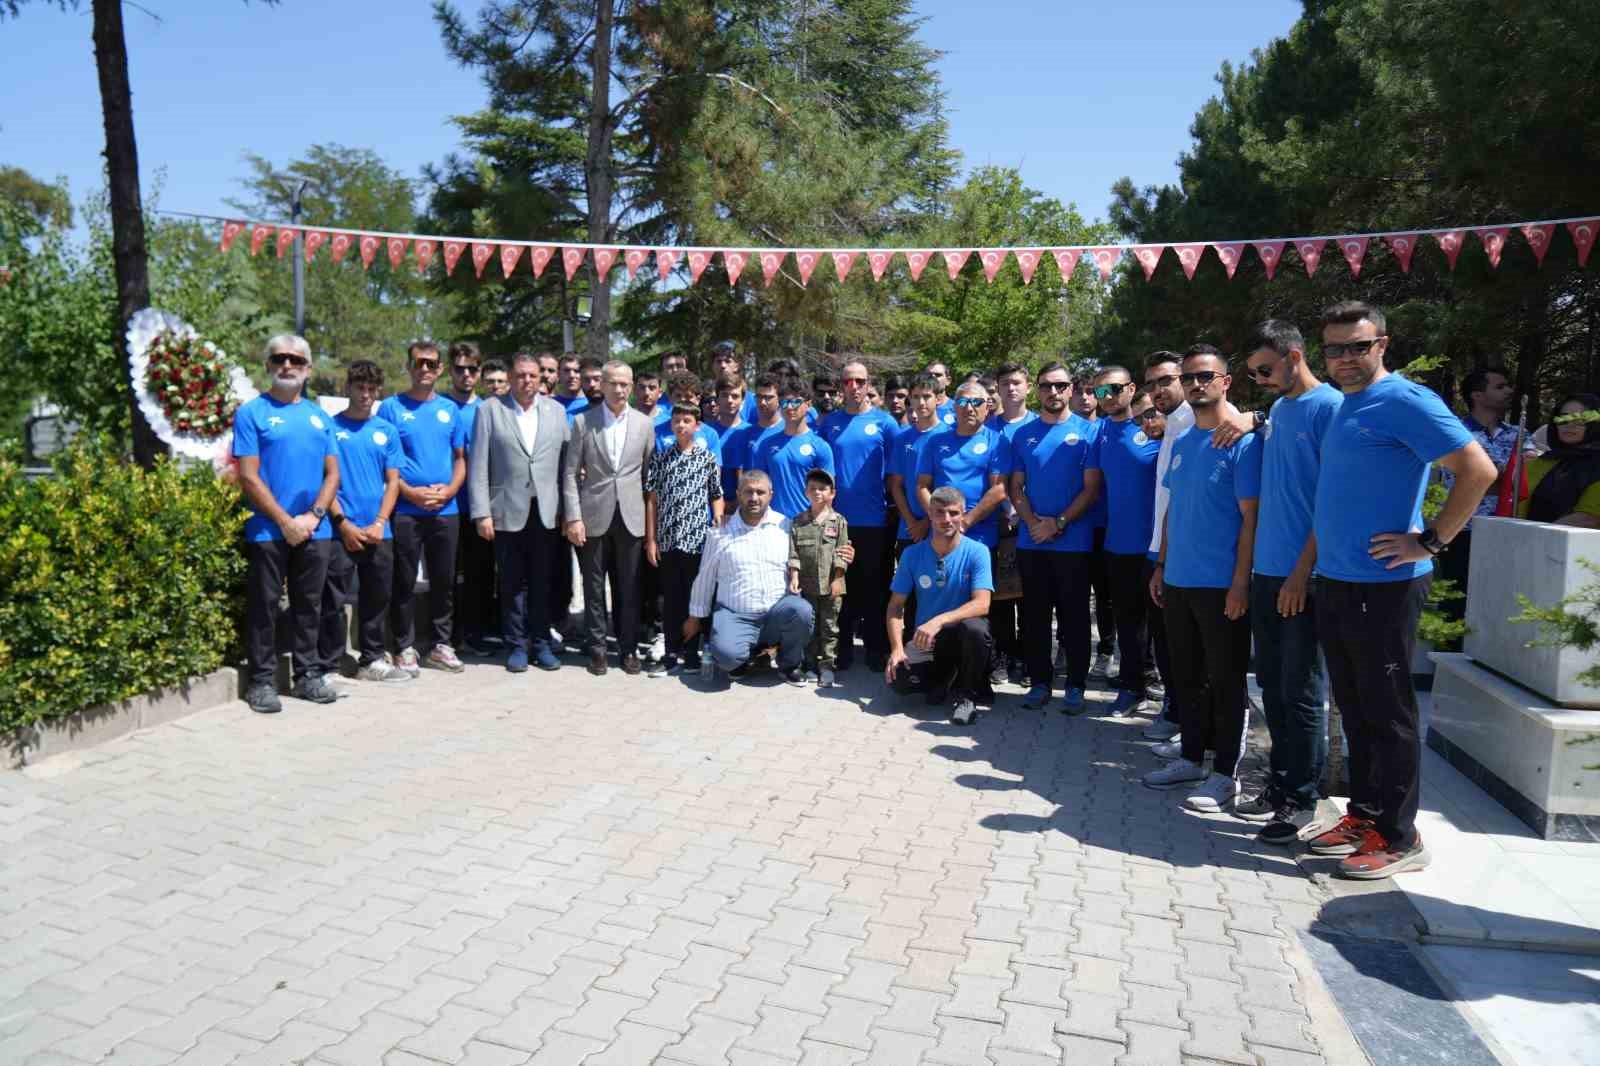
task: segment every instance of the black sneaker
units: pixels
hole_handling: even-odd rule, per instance
[[[956,698],[951,715],[951,719],[954,723],[963,725],[970,724],[975,716],[977,709],[973,700],[965,696]]]
[[[1326,820],[1320,817],[1315,808],[1299,808],[1284,806],[1274,813],[1271,819],[1258,833],[1258,839],[1265,843],[1277,845],[1292,845],[1295,841],[1315,836],[1328,826]]]
[[[788,669],[780,669],[781,676],[786,683],[798,687],[805,687],[808,683],[808,675],[803,665],[798,665]]]
[[[1235,816],[1248,821],[1266,823],[1277,817],[1280,812],[1286,809],[1270,792],[1264,791],[1247,800],[1237,803],[1233,809]]]
[[[249,686],[245,693],[244,698],[251,710],[255,712],[264,714],[281,712],[282,706],[280,698],[274,685],[270,683],[256,683]]]
[[[300,699],[319,704],[331,704],[338,699],[337,691],[322,674],[304,677],[294,685],[291,695]]]

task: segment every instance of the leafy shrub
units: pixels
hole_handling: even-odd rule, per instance
[[[209,467],[185,471],[168,461],[147,472],[126,462],[106,448],[89,443],[62,455],[54,477],[29,482],[13,459],[0,457],[0,733],[174,684],[221,667],[237,645],[236,620],[241,618],[244,565],[238,542],[244,517],[235,488],[217,479]]]

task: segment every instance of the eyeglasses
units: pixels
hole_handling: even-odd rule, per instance
[[[938,559],[935,580],[936,587],[941,588],[946,586],[948,577],[947,573],[945,559]]]
[[[1224,375],[1214,371],[1202,371],[1200,372],[1188,372],[1178,375],[1178,381],[1185,386],[1196,384],[1207,387],[1211,382]]]
[[[1249,373],[1255,378],[1259,380],[1269,380],[1283,361],[1281,359],[1266,366],[1258,367],[1247,367]]]
[[[1052,393],[1071,390],[1071,382],[1055,381],[1041,381],[1036,384],[1039,391]]]
[[[960,397],[954,400],[954,405],[958,408],[978,408],[986,405],[988,401],[982,398],[976,397]]]
[[[309,360],[295,353],[273,352],[268,357],[268,364],[277,366],[286,365],[302,368],[309,365]]]
[[[863,385],[867,384],[869,379],[864,377],[846,377],[841,379],[843,385]]]
[[[1366,355],[1374,345],[1385,338],[1380,337],[1370,339],[1360,340],[1341,344],[1335,343],[1328,343],[1323,345],[1323,354],[1325,359],[1338,359],[1350,357],[1358,357]]]
[[[1161,416],[1162,413],[1156,407],[1150,407],[1140,413],[1135,417],[1141,421],[1149,421]]]
[[[1094,396],[1098,399],[1107,399],[1120,394],[1124,390],[1134,388],[1133,383],[1112,383],[1094,387],[1092,391]]]
[[[1168,388],[1179,380],[1179,375],[1164,375],[1152,380],[1148,378],[1146,384],[1159,388]]]
[[[435,359],[416,358],[413,362],[414,369],[430,369],[437,370],[441,365],[439,360]]]
[[[471,375],[476,375],[482,372],[480,366],[471,365],[457,364],[452,366],[453,372]]]
[[[792,397],[779,400],[779,407],[786,410],[798,408],[804,405],[805,399]]]

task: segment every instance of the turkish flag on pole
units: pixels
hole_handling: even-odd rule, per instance
[[[416,267],[418,275],[424,273],[431,262],[435,249],[434,241],[424,238],[420,238],[415,243],[415,249],[417,262]]]
[[[953,250],[947,249],[942,251],[949,277],[953,281],[957,279],[961,270],[971,253],[971,249],[961,250]]]
[[[1453,272],[1463,243],[1463,230],[1454,230],[1448,232],[1437,234],[1436,239],[1447,260],[1449,268]]]
[[[1227,277],[1231,280],[1235,273],[1245,244],[1244,242],[1227,242],[1225,243],[1214,243],[1212,246],[1224,266]]]
[[[1039,262],[1042,253],[1042,249],[1019,249],[1014,252],[1017,263],[1025,285],[1031,285],[1031,281]]]
[[[329,237],[325,231],[308,231],[305,238],[304,251],[305,263],[310,264],[313,260],[316,253]]]
[[[1364,258],[1371,238],[1364,237],[1348,237],[1340,238],[1339,243],[1340,250],[1344,256],[1354,278],[1359,278]]]
[[[523,245],[502,245],[499,250],[500,263],[502,267],[503,276],[509,280],[523,251]]]
[[[1521,226],[1521,231],[1527,241],[1535,256],[1537,265],[1542,267],[1543,260],[1548,251],[1555,228],[1553,224],[1534,224]]]
[[[330,246],[330,252],[332,260],[335,265],[340,264],[350,248],[352,243],[351,235],[340,233],[333,235]]]
[[[905,253],[907,259],[909,271],[914,282],[920,280],[920,276],[931,257],[932,252],[924,250],[914,250]]]
[[[224,222],[221,239],[220,248],[221,252],[225,254],[230,250],[232,244],[245,227],[245,222],[229,220]]]
[[[282,258],[292,246],[294,240],[300,233],[299,229],[289,228],[283,228],[278,231],[276,242],[276,253],[278,258]]]
[[[1325,240],[1302,240],[1296,242],[1295,246],[1305,266],[1308,277],[1314,276],[1318,266],[1325,247]]]
[[[398,237],[388,237],[387,242],[387,249],[392,268],[397,269],[406,252],[406,247],[409,242],[406,238]]]
[[[1147,281],[1150,280],[1167,246],[1163,245],[1143,245],[1133,247],[1134,256],[1141,266]]]
[[[711,253],[705,251],[697,250],[688,253],[688,261],[691,278],[691,284],[697,283],[704,270],[709,264],[711,260]]]
[[[629,248],[624,255],[624,261],[626,276],[631,282],[638,268],[643,265],[648,253],[644,249],[634,248]]]
[[[619,249],[613,248],[598,248],[593,250],[593,260],[597,276],[600,282],[604,283],[610,270],[619,256]]]
[[[1576,247],[1578,263],[1581,268],[1586,266],[1587,260],[1596,240],[1597,232],[1600,228],[1600,218],[1578,220],[1567,223],[1567,227]]]
[[[475,242],[471,243],[471,256],[476,276],[480,279],[487,263],[495,256],[495,244],[488,242]]]
[[[1193,277],[1206,245],[1202,244],[1187,244],[1174,246],[1181,265],[1187,279],[1192,281]]]
[[[765,287],[770,287],[773,279],[781,267],[786,252],[781,250],[767,250],[760,253],[760,259]]]
[[[892,257],[893,252],[879,250],[868,253],[869,267],[875,282],[880,281]]]
[[[1480,227],[1476,231],[1488,257],[1492,268],[1498,268],[1506,240],[1509,233],[1509,227]]]
[[[992,284],[998,271],[1004,263],[1009,251],[1005,249],[983,249],[979,251],[981,264],[987,283]]]
[[[539,278],[555,254],[555,247],[547,245],[538,245],[531,248],[529,253],[531,266],[534,277]]]
[[[272,232],[274,227],[259,223],[251,226],[251,233],[250,254],[253,256],[257,255],[263,242]]]
[[[1514,450],[1506,468],[1501,474],[1495,517],[1515,517],[1519,503],[1530,496],[1524,455],[1525,441],[1525,427],[1519,424]]]
[[[360,236],[359,251],[364,270],[369,269],[382,242],[376,235],[364,234]]]
[[[1116,264],[1121,256],[1121,249],[1117,247],[1104,247],[1091,249],[1090,254],[1094,263],[1100,274],[1103,281],[1109,281]]]
[[[1287,242],[1281,241],[1262,241],[1252,242],[1264,265],[1268,279],[1272,280],[1278,265],[1281,261],[1282,254]]]
[[[457,240],[447,240],[443,247],[443,258],[445,263],[447,276],[453,273],[455,267],[466,247],[464,242]]]
[[[1386,239],[1403,272],[1409,274],[1412,256],[1416,247],[1418,234],[1414,233],[1390,234]]]
[[[655,252],[656,264],[659,278],[664,282],[675,268],[682,252],[674,248],[657,248]]]
[[[730,287],[735,285],[748,259],[748,252],[723,250],[723,256],[725,269],[727,273]]]
[[[832,252],[831,256],[838,280],[842,282],[846,279],[853,265],[860,253],[856,251]]]
[[[1051,254],[1057,266],[1061,280],[1064,284],[1070,282],[1082,253],[1075,249],[1054,249]]]
[[[798,272],[803,287],[807,286],[821,254],[815,251],[796,251],[795,254]]]
[[[583,263],[585,256],[585,249],[569,247],[563,247],[562,252],[562,259],[566,280],[571,282],[577,270]]]

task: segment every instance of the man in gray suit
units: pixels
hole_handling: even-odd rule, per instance
[[[653,419],[629,405],[634,380],[631,368],[618,360],[603,365],[601,385],[602,401],[583,410],[574,420],[569,454],[563,468],[563,497],[567,539],[578,549],[583,580],[586,636],[590,646],[589,673],[599,676],[607,671],[605,645],[609,622],[605,596],[609,575],[621,666],[625,673],[636,674],[642,669],[637,654],[640,623],[640,573],[645,517],[644,476],[654,449]]]
[[[561,472],[571,433],[563,406],[540,392],[540,366],[536,357],[522,352],[513,360],[510,394],[481,400],[470,453],[470,511],[480,537],[493,544],[500,581],[502,630],[509,647],[505,668],[514,673],[527,671],[530,658],[542,669],[555,670],[561,665],[549,645],[548,590],[557,552],[566,550],[556,533]]]

